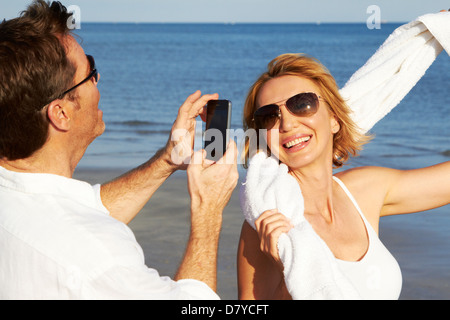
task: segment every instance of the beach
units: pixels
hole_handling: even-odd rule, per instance
[[[127,170],[110,168],[133,168],[145,161],[165,144],[179,107],[188,95],[200,88],[204,94],[218,92],[220,97],[233,102],[231,129],[242,129],[242,111],[247,90],[271,59],[285,52],[304,52],[317,58],[325,64],[341,88],[349,78],[375,51],[399,24],[384,24],[380,30],[368,30],[365,24],[94,24],[84,24],[80,34],[84,40],[84,50],[95,56],[102,76],[99,86],[102,96],[100,107],[104,112],[106,131],[87,150],[77,170],[78,176],[92,183],[99,183],[113,178]],[[449,82],[447,72],[450,62],[446,54],[441,54],[417,85],[390,114],[380,121],[371,131],[376,137],[350,165],[357,166],[373,165],[401,169],[410,169],[424,167],[449,160],[449,122],[450,96],[445,93]],[[450,299],[450,207],[446,207],[427,213],[381,219],[380,238],[399,261],[404,278],[401,299]],[[170,177],[130,225],[145,253],[147,265],[158,270],[161,275],[173,276],[182,258],[189,232],[189,199],[185,174],[181,172]],[[236,254],[243,217],[239,206],[239,188],[236,189],[224,213],[218,265],[218,293],[224,299],[237,299],[236,268]]]
[[[377,49],[400,24],[387,22],[378,30],[370,30],[364,24],[137,24],[86,23],[79,32],[83,40],[83,49],[95,57],[101,76],[98,86],[102,96],[99,107],[104,111],[106,130],[87,150],[75,175],[92,183],[104,182],[117,176],[127,170],[107,168],[133,168],[145,161],[166,143],[179,107],[188,95],[199,89],[204,93],[219,93],[220,98],[232,101],[231,129],[242,129],[243,106],[249,87],[264,70],[268,62],[280,54],[288,52],[305,53],[319,59],[333,74],[339,87],[343,86],[350,77]],[[375,125],[371,131],[376,137],[366,146],[359,157],[351,159],[349,166],[372,165],[406,170],[434,165],[450,159],[450,128],[449,124],[450,96],[446,94],[449,83],[448,73],[441,71],[450,69],[450,60],[445,53],[439,56],[420,81],[391,113]],[[403,272],[403,289],[400,299],[450,299],[450,206],[425,213],[381,219],[380,238],[397,259]],[[163,276],[173,276],[182,258],[189,232],[189,200],[185,172],[180,172],[169,178],[130,225],[145,253],[147,265],[158,270]],[[243,217],[239,206],[239,188],[236,189],[224,214],[218,266],[218,293],[224,299],[237,299],[236,268],[236,254]]]
[[[381,219],[380,236],[383,242],[398,261],[402,270],[403,284],[400,300],[450,300],[450,259],[449,255],[450,239],[445,230],[436,234],[432,226],[443,224],[442,219],[450,219],[448,206],[429,213],[424,213]],[[173,277],[181,261],[188,238],[190,222],[189,217],[190,198],[187,189],[187,181],[185,172],[177,172],[168,179],[156,192],[136,218],[129,224],[144,252],[147,266],[158,270],[161,276]],[[237,300],[236,255],[243,218],[239,202],[239,183],[223,213],[223,224],[219,247],[218,270],[218,294],[223,300]],[[76,170],[74,178],[94,184],[108,181],[124,173],[125,169],[90,169],[82,168]],[[240,181],[244,178],[242,172]]]

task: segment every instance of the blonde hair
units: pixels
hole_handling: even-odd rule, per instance
[[[259,92],[265,83],[272,79],[283,76],[289,75],[302,77],[311,80],[321,91],[322,98],[326,101],[332,116],[335,116],[340,126],[340,130],[333,136],[333,164],[336,168],[340,167],[348,160],[350,156],[357,156],[363,145],[369,141],[372,137],[360,133],[359,129],[350,116],[351,110],[340,95],[339,90],[334,78],[329,72],[317,59],[301,54],[283,54],[272,60],[268,65],[267,71],[260,76],[250,89],[245,102],[243,116],[243,123],[244,131],[251,129],[262,129],[256,128],[253,119],[253,115],[258,106],[256,101]],[[249,148],[251,141],[247,140],[245,144],[244,155],[244,167],[248,167],[248,161],[251,156]],[[258,148],[259,150],[259,141],[257,141]]]

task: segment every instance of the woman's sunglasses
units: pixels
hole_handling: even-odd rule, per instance
[[[322,98],[311,92],[305,93],[300,93],[289,98],[285,103],[287,109],[294,115],[301,117],[307,117],[311,116],[317,112],[319,105],[319,98]],[[280,107],[276,104],[269,104],[257,109],[254,113],[253,118],[256,128],[261,129],[270,129],[274,127],[277,122],[281,118],[281,114]]]

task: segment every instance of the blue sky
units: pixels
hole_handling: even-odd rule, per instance
[[[370,15],[366,12],[369,5],[375,4],[380,7],[381,20],[391,22],[404,22],[412,20],[425,13],[436,12],[442,9],[449,9],[450,4],[449,0],[383,0],[379,1],[369,0],[61,0],[65,6],[77,5],[81,12],[81,22],[220,22],[344,22],[365,22]],[[0,19],[9,19],[17,16],[20,11],[24,10],[31,0],[0,0]]]

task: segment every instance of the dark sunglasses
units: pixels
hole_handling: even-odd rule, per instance
[[[317,112],[319,105],[319,98],[322,98],[311,92],[301,93],[297,94],[286,100],[285,105],[288,110],[294,115],[301,117],[307,117],[311,116]],[[274,104],[269,104],[257,109],[254,113],[253,118],[256,128],[261,129],[270,129],[274,127],[274,126],[281,117],[280,105]]]
[[[59,95],[55,98],[53,98],[40,109],[49,104],[51,102],[57,99],[62,99],[65,95],[71,91],[72,91],[91,79],[94,78],[96,83],[97,81],[98,83],[98,72],[95,65],[95,61],[93,57],[90,55],[86,55],[90,65],[90,72],[86,78],[76,85],[65,91]]]
[[[86,55],[90,65],[90,69],[91,71],[86,78],[76,85],[65,91],[59,96],[61,98],[68,93],[73,90],[80,86],[94,77],[96,83],[97,81],[98,83],[98,72],[95,65],[95,61],[92,55]]]

